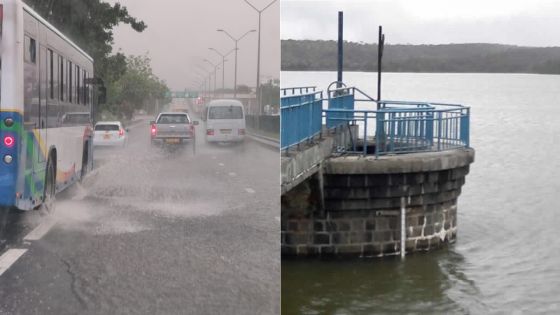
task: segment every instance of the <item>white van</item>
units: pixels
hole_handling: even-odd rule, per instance
[[[244,140],[246,127],[244,108],[241,102],[237,100],[212,100],[206,107],[206,138],[207,142],[240,142]]]

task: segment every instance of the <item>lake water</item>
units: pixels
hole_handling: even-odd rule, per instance
[[[452,313],[489,314],[560,314],[560,206],[557,198],[560,194],[560,75],[502,74],[433,74],[387,73],[383,76],[382,99],[456,103],[471,106],[471,145],[477,152],[458,203],[458,237],[456,243],[443,250],[407,256],[404,261],[398,258],[282,260],[282,314]],[[315,85],[322,91],[336,78],[336,72],[281,72],[282,87]],[[344,82],[349,86],[355,86],[376,97],[376,73],[344,73]]]

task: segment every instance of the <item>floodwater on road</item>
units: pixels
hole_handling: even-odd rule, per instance
[[[123,313],[148,314],[278,314],[280,310],[280,259],[278,242],[280,195],[278,187],[279,169],[278,151],[247,140],[243,145],[207,145],[204,140],[204,122],[197,126],[197,150],[195,156],[189,146],[180,151],[150,147],[148,119],[131,126],[127,148],[95,149],[95,169],[82,184],[74,186],[58,196],[56,212],[48,218],[39,212],[17,213],[10,215],[10,232],[3,233],[0,254],[7,249],[22,248],[27,250],[0,278],[0,314],[100,314]],[[54,220],[53,228],[31,241],[24,236],[36,233],[48,220]]]
[[[282,314],[454,313],[489,314],[560,313],[560,239],[557,235],[560,219],[556,197],[560,187],[560,113],[560,75],[502,74],[432,74],[386,73],[383,77],[382,99],[456,103],[471,106],[471,145],[477,153],[458,203],[458,237],[456,243],[443,250],[409,255],[403,260],[396,258],[370,259],[282,260]],[[336,77],[336,72],[282,72],[282,87],[316,85],[324,90]],[[376,97],[376,73],[344,73],[344,82],[349,86],[355,86]]]

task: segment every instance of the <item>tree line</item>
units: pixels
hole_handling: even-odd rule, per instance
[[[413,45],[385,45],[383,53],[382,71],[393,72],[450,72],[459,73],[464,72],[487,73],[521,73],[560,74],[560,47],[529,47],[495,44],[476,43],[471,44]],[[337,63],[337,42],[321,40],[281,40],[282,57],[281,70],[286,71],[336,71]],[[344,70],[352,71],[377,72],[377,44],[344,42]]]
[[[148,28],[145,23],[129,14],[127,8],[118,3],[112,5],[100,0],[24,0],[28,5],[73,41],[94,59],[94,70],[95,76],[103,80],[107,92],[106,103],[100,104],[97,113],[108,112],[119,117],[130,118],[135,110],[152,106],[158,100],[164,103],[171,100],[165,97],[169,89],[163,80],[159,79],[151,70],[149,56],[126,56],[120,52],[114,53],[112,48],[113,42],[113,28],[122,23],[126,24],[136,31],[141,32]]]

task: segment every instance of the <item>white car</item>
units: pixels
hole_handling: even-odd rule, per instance
[[[124,128],[121,122],[117,121],[101,121],[96,124],[94,128],[94,133],[93,142],[94,146],[116,146],[125,147],[127,140],[127,134],[128,130]]]
[[[206,142],[240,142],[244,141],[246,130],[246,126],[244,109],[242,103],[236,100],[212,100],[206,107]]]

